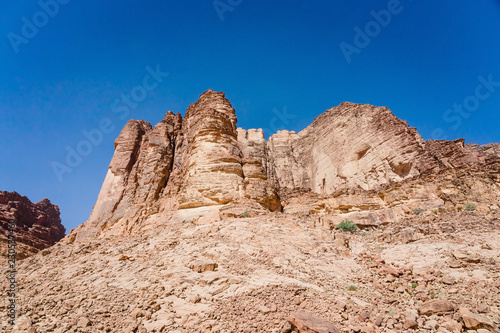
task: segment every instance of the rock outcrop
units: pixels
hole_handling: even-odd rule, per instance
[[[72,237],[78,241],[90,239],[104,232],[119,234],[131,232],[142,228],[148,219],[168,219],[176,210],[212,206],[219,206],[234,202],[245,202],[258,203],[263,208],[274,211],[282,209],[273,181],[268,178],[269,169],[266,143],[262,130],[245,131],[236,127],[237,118],[229,100],[225,98],[224,93],[209,90],[200,96],[199,101],[189,106],[184,118],[169,111],[163,120],[153,128],[149,123],[142,121],[130,120],[115,141],[115,152],[96,204],[88,221],[77,229]]]
[[[0,191],[0,250],[2,255],[6,255],[9,231],[9,220],[14,220],[16,225],[14,235],[16,238],[16,257],[21,259],[53,245],[65,236],[65,228],[61,223],[60,214],[58,206],[51,203],[48,199],[44,199],[37,203],[32,203],[27,197],[22,196],[15,192]]]
[[[424,142],[416,130],[394,116],[388,108],[348,103],[343,103],[337,107],[330,109],[315,119],[311,125],[299,133],[281,131],[270,137],[269,144],[280,188],[292,190],[299,188],[307,189],[316,193],[329,194],[344,188],[356,188],[371,189],[379,185],[403,180],[410,177],[418,176],[423,168]]]
[[[369,224],[382,223],[386,216],[397,218],[420,206],[436,209],[452,200],[454,205],[461,205],[465,199],[478,202],[477,189],[488,189],[490,204],[500,205],[499,192],[494,183],[499,176],[500,162],[495,145],[480,146],[464,145],[464,140],[445,141],[423,140],[416,130],[395,116],[388,108],[344,102],[318,116],[311,125],[299,133],[284,130],[272,135],[266,143],[263,130],[236,128],[237,119],[234,108],[222,92],[209,90],[200,96],[199,100],[188,107],[185,117],[168,111],[162,122],[153,127],[145,121],[130,120],[115,141],[115,152],[96,204],[88,221],[71,234],[70,240],[84,241],[99,235],[124,234],[153,227],[157,224],[179,219],[189,221],[208,215],[212,220],[217,218],[217,211],[224,206],[233,205],[237,207],[220,215],[228,216],[257,211],[297,211],[293,203],[299,203],[299,211],[327,215],[333,212],[355,216]],[[435,177],[449,183],[448,176],[465,175],[463,169],[476,171],[472,181],[464,185],[462,192],[451,195],[455,190],[444,190],[428,179]],[[423,187],[411,185],[413,179],[426,179]],[[309,199],[313,207],[306,209]],[[373,211],[383,209],[383,215]]]
[[[500,157],[500,143],[492,143],[484,145],[480,145],[471,143],[469,143],[465,145],[466,149],[471,151],[480,152]]]

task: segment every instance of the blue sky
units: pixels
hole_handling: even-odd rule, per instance
[[[265,128],[268,135],[279,129],[301,130],[322,112],[345,101],[385,106],[418,130],[424,138],[465,138],[466,142],[488,143],[500,141],[498,125],[500,118],[500,0],[440,2],[427,0],[293,1],[230,0],[204,1],[58,0],[20,1],[2,2],[0,13],[0,134],[0,190],[16,191],[36,202],[46,197],[60,206],[62,220],[68,231],[87,219],[95,201],[113,153],[113,142],[128,119],[144,119],[154,124],[160,121],[167,110],[181,113],[207,89],[224,91],[237,111],[238,125],[245,128]],[[68,148],[88,154],[67,166]],[[135,94],[137,101],[127,107],[121,95]],[[160,82],[152,81],[148,69],[161,71]],[[81,143],[86,140],[84,132],[96,134],[90,147]],[[54,163],[68,167],[71,171],[56,175]],[[144,79],[151,89],[144,89]]]

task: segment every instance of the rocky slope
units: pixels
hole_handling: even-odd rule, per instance
[[[44,199],[37,203],[32,203],[27,197],[22,196],[15,192],[0,191],[0,250],[3,256],[6,254],[9,230],[9,220],[13,219],[17,225],[14,234],[16,238],[17,251],[16,256],[21,259],[55,244],[65,236],[65,229],[61,222],[59,210],[58,206],[50,203],[49,199]]]
[[[313,214],[307,217],[289,213],[264,213],[250,217],[215,217],[211,220],[166,222],[142,233],[102,237],[87,242],[73,244],[62,242],[41,253],[22,261],[18,268],[19,299],[17,304],[19,315],[15,332],[226,332],[439,332],[443,333],[464,332],[476,333],[497,332],[500,321],[500,212],[458,211],[443,208],[436,212],[427,210],[378,227],[367,228],[353,233],[332,229]],[[6,313],[5,302],[0,305],[0,313]],[[2,293],[7,286],[2,282]],[[3,317],[0,324],[7,326]]]

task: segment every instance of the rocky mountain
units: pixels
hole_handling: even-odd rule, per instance
[[[17,258],[24,258],[37,252],[53,245],[65,236],[65,228],[61,223],[60,214],[58,206],[51,203],[48,199],[44,199],[37,203],[32,203],[27,197],[22,196],[15,192],[0,191],[0,249],[1,253],[5,254],[7,249],[9,229],[9,220],[14,219],[16,226],[14,234],[16,238],[17,252]]]
[[[209,90],[200,96],[200,100],[188,107],[185,117],[168,112],[163,120],[153,127],[144,121],[130,120],[115,141],[115,152],[96,204],[88,221],[71,234],[72,239],[81,242],[100,236],[126,234],[153,227],[164,221],[195,219],[240,205],[259,210],[278,211],[294,209],[289,203],[306,192],[317,197],[316,204],[325,206],[324,211],[347,213],[360,210],[387,209],[384,214],[401,216],[420,205],[435,209],[445,204],[443,189],[408,189],[396,204],[392,196],[370,196],[367,191],[374,191],[413,179],[446,173],[454,174],[465,168],[490,175],[491,179],[477,178],[468,190],[479,199],[478,189],[490,192],[493,205],[499,202],[499,192],[497,187],[499,159],[493,148],[465,148],[463,140],[447,141],[424,141],[415,129],[396,117],[388,108],[346,103],[330,109],[316,118],[312,124],[301,132],[279,131],[266,141],[262,130],[237,128],[235,111],[223,93]],[[344,194],[352,191],[363,192],[364,196],[357,196],[356,205]],[[489,199],[478,203],[486,206]],[[318,197],[328,197],[328,203]],[[350,200],[351,204],[337,203]],[[434,187],[429,181],[425,186]]]
[[[436,332],[500,333],[500,161],[496,144],[483,146],[464,144],[464,140],[444,141],[424,141],[416,131],[383,107],[344,103],[318,116],[310,126],[300,132],[280,131],[266,141],[262,130],[237,128],[235,111],[222,92],[207,91],[182,115],[170,112],[154,127],[143,121],[130,120],[115,141],[115,152],[91,217],[54,246],[18,263],[18,283],[17,321],[11,332],[80,332],[161,333],[210,332],[334,333]],[[7,313],[7,301],[0,304],[0,314]],[[0,326],[10,328],[5,317],[0,317]],[[7,292],[7,283],[0,284],[2,294]]]

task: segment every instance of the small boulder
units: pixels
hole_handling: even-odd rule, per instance
[[[218,266],[219,265],[215,262],[211,261],[194,261],[189,264],[189,268],[199,273],[210,271],[215,271],[215,270]]]
[[[201,297],[197,294],[189,294],[187,297],[188,300],[192,303],[197,303],[201,301]]]
[[[418,309],[418,313],[421,315],[444,314],[445,313],[452,312],[454,309],[454,305],[449,302],[445,300],[432,300],[422,304]]]
[[[418,327],[417,318],[417,313],[414,311],[410,311],[405,314],[404,323],[404,328],[406,329],[410,329],[416,328]]]
[[[397,277],[401,274],[400,273],[397,269],[393,267],[387,266],[388,267],[383,267],[377,270],[377,274],[382,275],[391,275],[395,277]]]
[[[288,320],[291,324],[293,328],[297,328],[300,333],[340,333],[340,331],[330,322],[310,312],[304,311],[299,311],[292,313]]]
[[[87,327],[91,325],[91,321],[88,318],[84,317],[80,317],[77,323],[77,326],[80,327]]]
[[[494,332],[496,329],[495,325],[492,320],[485,316],[472,313],[470,310],[464,307],[461,307],[458,312],[462,319],[465,325],[469,329],[486,329]]]
[[[259,305],[261,306],[258,306],[258,309],[260,312],[265,314],[271,312],[271,309],[263,305]]]
[[[461,332],[462,330],[462,324],[452,319],[450,319],[446,321],[439,327],[443,327],[446,329],[451,332],[455,332],[456,331]]]

